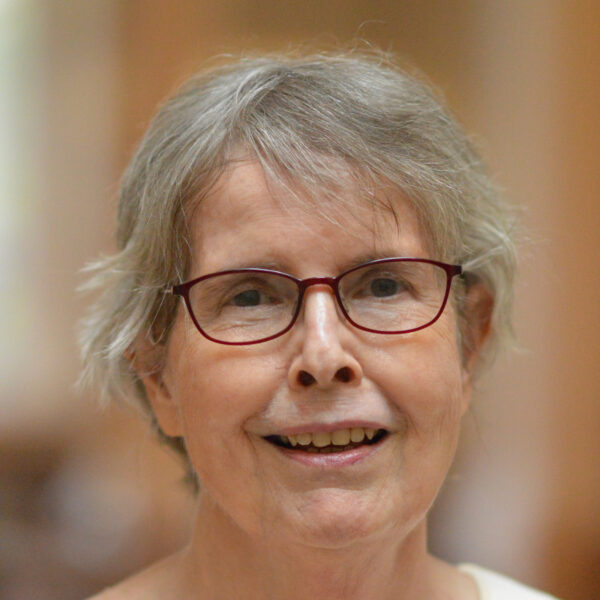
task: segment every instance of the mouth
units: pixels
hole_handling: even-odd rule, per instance
[[[306,432],[288,436],[282,435],[271,435],[263,438],[274,445],[284,449],[299,453],[324,454],[334,454],[348,452],[362,446],[373,446],[382,442],[390,433],[384,429],[373,429],[359,427],[339,430],[331,432]]]

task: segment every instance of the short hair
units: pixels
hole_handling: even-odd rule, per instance
[[[102,291],[82,325],[81,342],[84,365],[81,381],[99,388],[103,398],[123,398],[138,403],[149,416],[153,415],[138,376],[125,355],[143,335],[149,337],[160,354],[176,312],[176,299],[163,293],[165,286],[185,280],[190,264],[189,216],[230,162],[243,153],[260,161],[268,181],[284,186],[304,202],[309,202],[327,218],[336,219],[330,203],[347,202],[334,192],[349,175],[361,189],[360,197],[376,201],[376,191],[393,186],[401,190],[414,206],[427,237],[431,253],[436,259],[462,264],[468,275],[466,281],[481,281],[494,297],[490,342],[485,346],[488,356],[512,339],[510,318],[516,262],[514,210],[502,198],[469,139],[422,76],[399,67],[394,57],[379,51],[348,51],[307,55],[294,54],[247,57],[208,69],[191,78],[157,113],[124,174],[121,185],[118,213],[117,252],[91,265],[92,276],[86,287]],[[459,318],[459,330],[467,321]]]

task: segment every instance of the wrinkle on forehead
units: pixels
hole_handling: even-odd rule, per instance
[[[234,200],[238,213],[240,208],[239,200],[247,196],[247,212],[240,217],[251,219],[259,225],[261,219],[269,219],[269,211],[257,206],[252,197],[267,190],[270,196],[280,209],[293,217],[303,213],[312,217],[318,217],[346,232],[356,230],[357,223],[377,241],[393,224],[396,235],[400,235],[408,210],[415,211],[415,206],[401,189],[390,183],[379,183],[355,175],[348,165],[340,165],[340,183],[333,189],[320,189],[316,191],[301,181],[296,181],[290,176],[283,180],[273,169],[266,173],[264,166],[256,159],[238,154],[227,163],[225,169],[202,199],[198,199],[192,218],[197,223],[210,214],[214,226],[226,225],[231,216],[230,209]],[[421,238],[429,250],[429,238],[417,213]],[[299,226],[309,228],[309,224],[304,219],[296,219]],[[372,250],[377,254],[377,247]],[[255,177],[258,171],[260,178]],[[234,190],[235,198],[231,196]]]

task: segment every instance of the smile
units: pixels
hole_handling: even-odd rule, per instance
[[[296,452],[318,454],[340,453],[349,451],[359,447],[376,445],[387,436],[388,432],[384,429],[377,429],[357,427],[327,432],[323,431],[315,432],[305,432],[287,436],[283,435],[277,435],[267,436],[265,439],[275,445]]]

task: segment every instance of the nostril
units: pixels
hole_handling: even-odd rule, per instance
[[[302,386],[307,387],[308,387],[316,382],[316,378],[306,371],[302,370],[298,372],[298,381]]]
[[[353,379],[353,375],[352,370],[348,367],[343,367],[338,370],[335,375],[335,379],[341,382],[345,383],[349,382]]]

